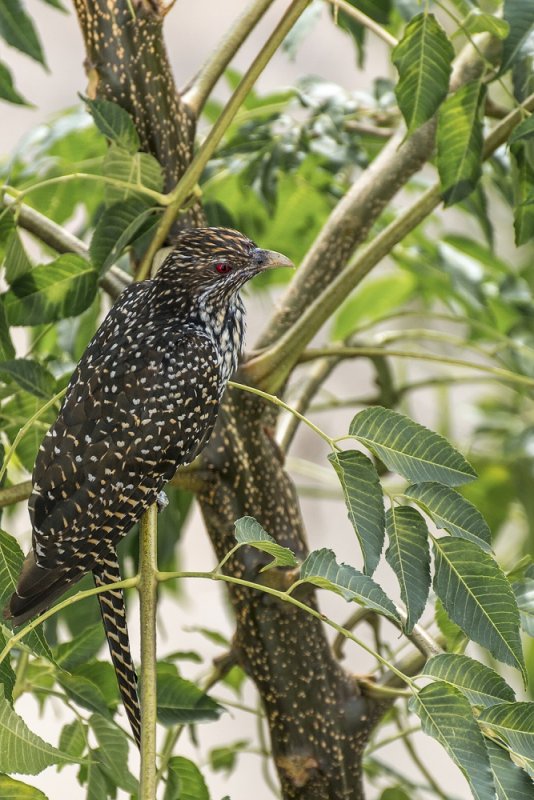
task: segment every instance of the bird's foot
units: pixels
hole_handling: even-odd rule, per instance
[[[162,512],[169,504],[169,500],[167,495],[166,495],[165,491],[161,490],[158,494],[156,500],[157,507],[158,509],[158,513]]]

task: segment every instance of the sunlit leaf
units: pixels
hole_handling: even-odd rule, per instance
[[[508,580],[494,559],[470,541],[453,538],[441,538],[434,541],[435,565],[434,588],[449,615],[472,640],[487,648],[495,658],[517,668],[525,675],[525,669],[519,633],[519,614],[514,596]]]
[[[105,99],[95,99],[83,98],[93,118],[98,129],[109,139],[132,154],[138,151],[140,147],[140,141],[133,120],[126,110],[118,104]]]
[[[104,162],[104,169],[106,176],[130,184],[131,187],[119,187],[107,184],[105,188],[105,195],[108,206],[123,201],[133,196],[141,197],[145,196],[138,189],[143,186],[156,191],[163,191],[163,175],[161,166],[152,155],[140,152],[133,154],[113,144],[109,149]]]
[[[413,294],[416,287],[415,278],[409,273],[403,270],[399,270],[394,274],[380,277],[364,282],[361,287],[342,304],[335,318],[332,333],[332,339],[343,339],[358,329],[359,325],[380,319],[405,303]]]
[[[245,516],[235,522],[235,535],[236,541],[240,544],[246,544],[268,554],[273,557],[273,561],[268,564],[268,568],[279,567],[295,567],[297,564],[296,558],[290,549],[279,545],[262,527],[253,517]]]
[[[154,209],[143,199],[139,197],[131,197],[108,208],[99,219],[91,240],[90,249],[91,261],[99,271],[104,272],[114,263],[136,236],[149,217],[154,214]]]
[[[81,757],[87,745],[87,735],[84,724],[80,719],[76,719],[65,725],[62,729],[59,742],[59,749],[67,754],[76,758]]]
[[[349,518],[359,541],[363,556],[365,574],[372,574],[378,564],[383,547],[385,531],[385,518],[383,494],[377,472],[371,461],[363,454],[355,450],[330,453],[328,457],[338,476],[342,487]]]
[[[389,540],[389,546],[386,553],[386,558],[396,575],[400,586],[401,596],[407,610],[406,632],[410,633],[424,611],[430,587],[430,557],[427,526],[424,520],[416,510],[409,507],[393,507],[388,510],[386,517],[386,528]]]
[[[437,740],[446,750],[467,779],[474,797],[478,800],[491,800],[495,795],[495,788],[483,737],[474,718],[468,701],[461,692],[446,683],[436,682],[423,688],[410,702],[410,708],[421,720],[423,731]]]
[[[337,563],[335,555],[331,550],[324,548],[319,550],[311,552],[302,564],[300,576],[301,580],[311,583],[320,588],[335,592],[343,597],[347,602],[354,601],[381,614],[389,617],[398,623],[399,619],[395,607],[379,585],[370,577],[361,573],[349,565]]]
[[[372,451],[390,469],[415,482],[437,481],[453,487],[475,479],[476,474],[471,466],[457,450],[443,437],[397,412],[376,405],[358,413],[351,422],[349,434],[357,439]]]
[[[476,8],[470,10],[462,25],[462,29],[471,34],[487,32],[492,34],[500,39],[504,39],[509,35],[510,29],[509,24],[495,14],[485,13]]]
[[[11,284],[17,279],[32,269],[32,264],[27,255],[17,230],[14,230],[9,238],[6,250],[5,259],[5,276],[7,283]]]
[[[6,775],[0,775],[0,797],[4,800],[48,800],[43,792],[35,787],[14,779]]]
[[[393,50],[392,59],[399,73],[399,81],[396,88],[397,99],[408,128],[408,132],[412,132],[434,115],[445,98],[448,91],[452,60],[454,56],[454,50],[443,29],[432,14],[422,13],[413,18],[407,26],[403,37]]]
[[[497,792],[497,796],[498,800],[531,800],[534,789],[534,784],[525,772],[513,763],[505,749],[488,739],[487,738],[485,743],[494,777],[494,781]]]
[[[65,317],[77,316],[92,303],[96,292],[98,275],[95,269],[85,260],[79,256],[69,254],[60,256],[53,262],[38,266],[15,281],[8,292],[3,296],[8,321],[12,325],[33,325],[54,322]]]

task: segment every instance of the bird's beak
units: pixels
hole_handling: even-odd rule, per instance
[[[257,265],[258,271],[262,271],[282,267],[295,268],[295,265],[285,256],[279,252],[255,248],[252,254],[252,258],[255,265]]]

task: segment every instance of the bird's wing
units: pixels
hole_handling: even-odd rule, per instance
[[[177,467],[192,460],[204,443],[214,424],[219,400],[219,365],[216,353],[209,339],[203,334],[165,329],[137,341],[114,342],[114,351],[105,345],[99,354],[89,353],[91,369],[85,369],[83,358],[72,380],[60,414],[44,440],[37,457],[33,475],[34,487],[29,505],[34,534],[34,548],[38,564],[48,568],[78,563],[81,572],[91,569],[101,550],[117,543],[155,499],[163,484],[172,477]]]

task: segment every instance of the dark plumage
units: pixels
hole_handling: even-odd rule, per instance
[[[92,570],[97,586],[121,580],[115,551],[119,541],[156,499],[159,492],[180,465],[190,463],[208,442],[227,381],[236,368],[244,337],[244,308],[237,292],[248,279],[270,267],[292,265],[284,256],[257,248],[253,242],[236,231],[219,228],[202,228],[183,231],[154,279],[134,284],[122,293],[85,351],[71,379],[59,416],[44,438],[36,460],[29,508],[33,531],[33,547],[25,561],[18,585],[5,612],[17,626],[44,610],[73,583]],[[122,592],[110,591],[99,595],[104,624],[124,703],[137,741],[141,735],[135,673],[130,652]]]

